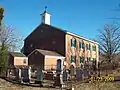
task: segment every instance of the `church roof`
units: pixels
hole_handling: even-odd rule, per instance
[[[68,34],[76,37],[81,38],[87,41],[98,44],[98,42],[88,39],[75,33],[67,31],[67,30],[57,27],[51,25],[47,25],[47,24],[42,23],[34,30],[33,33],[36,29],[37,31],[37,28],[40,28],[42,26],[48,27],[50,29],[56,29],[60,31],[66,33],[64,34]],[[32,32],[29,36],[28,34],[28,37],[26,39],[32,34]]]

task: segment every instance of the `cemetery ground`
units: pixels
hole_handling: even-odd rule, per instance
[[[120,90],[120,81],[119,80],[117,81],[107,82],[103,82],[89,83],[82,83],[82,82],[78,84],[76,84],[74,85],[75,89],[76,90]],[[44,87],[38,87],[40,86],[37,87],[33,86],[35,87],[31,86],[18,84],[15,84],[13,83],[0,78],[0,90],[62,90],[59,88],[53,88],[48,86]],[[120,68],[118,68],[118,69],[110,71],[105,71],[102,73],[104,77],[104,74],[108,73],[113,76],[115,77],[120,76]]]
[[[103,82],[101,83],[82,83],[75,87],[78,87],[74,89],[77,90],[120,90],[120,82]],[[0,90],[61,90],[59,89],[46,87],[42,88],[40,87],[36,87],[28,86],[24,85],[14,84],[3,79],[0,79]]]

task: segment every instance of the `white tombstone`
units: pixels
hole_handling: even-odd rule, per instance
[[[31,68],[30,66],[28,70],[29,80],[31,80]]]
[[[21,69],[18,69],[18,71],[19,81],[22,83],[21,71]]]
[[[59,76],[60,80],[60,83],[63,87],[64,82],[63,81],[63,73],[64,61],[60,59],[58,59],[57,62],[57,75],[61,75]]]

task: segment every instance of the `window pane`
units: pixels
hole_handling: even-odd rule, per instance
[[[71,40],[71,48],[72,46],[72,38]]]
[[[71,64],[72,62],[76,63],[76,56],[71,56]]]
[[[82,57],[83,61],[84,63],[84,57]]]
[[[96,50],[96,45],[95,47],[95,52]]]
[[[95,51],[96,51],[96,46],[92,46],[92,50]]]
[[[82,44],[80,40],[79,44],[79,48],[82,48]]]
[[[84,42],[82,40],[82,47],[84,50]]]
[[[84,57],[81,56],[80,59],[80,63],[84,63]]]
[[[80,57],[80,63],[82,63],[82,57]]]
[[[76,39],[74,39],[74,47],[76,47]]]
[[[86,44],[86,48],[88,51],[88,44]]]
[[[89,43],[89,49],[90,51],[91,46]]]
[[[74,56],[74,61],[76,64],[76,56]]]
[[[76,47],[76,39],[71,39],[71,47]]]
[[[70,62],[72,63],[72,55],[70,58]]]
[[[87,56],[87,61],[89,61],[89,58]]]
[[[25,58],[23,63],[26,64],[26,60]]]

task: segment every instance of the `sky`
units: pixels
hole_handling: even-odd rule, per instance
[[[120,9],[119,4],[120,4],[120,0],[0,0],[0,7],[3,7],[5,10],[4,19],[4,23],[9,26],[12,26],[15,30],[19,36],[26,37],[41,23],[41,19],[40,14],[44,12],[45,5],[46,7],[47,5],[47,10],[51,15],[51,25],[64,29],[68,31],[73,32],[82,36],[92,39],[96,38],[97,35],[99,35],[99,29],[103,29],[104,25],[107,24],[111,23],[115,20],[109,18],[120,18],[120,11],[114,11],[114,9]],[[118,20],[117,20],[118,24],[120,21]]]

